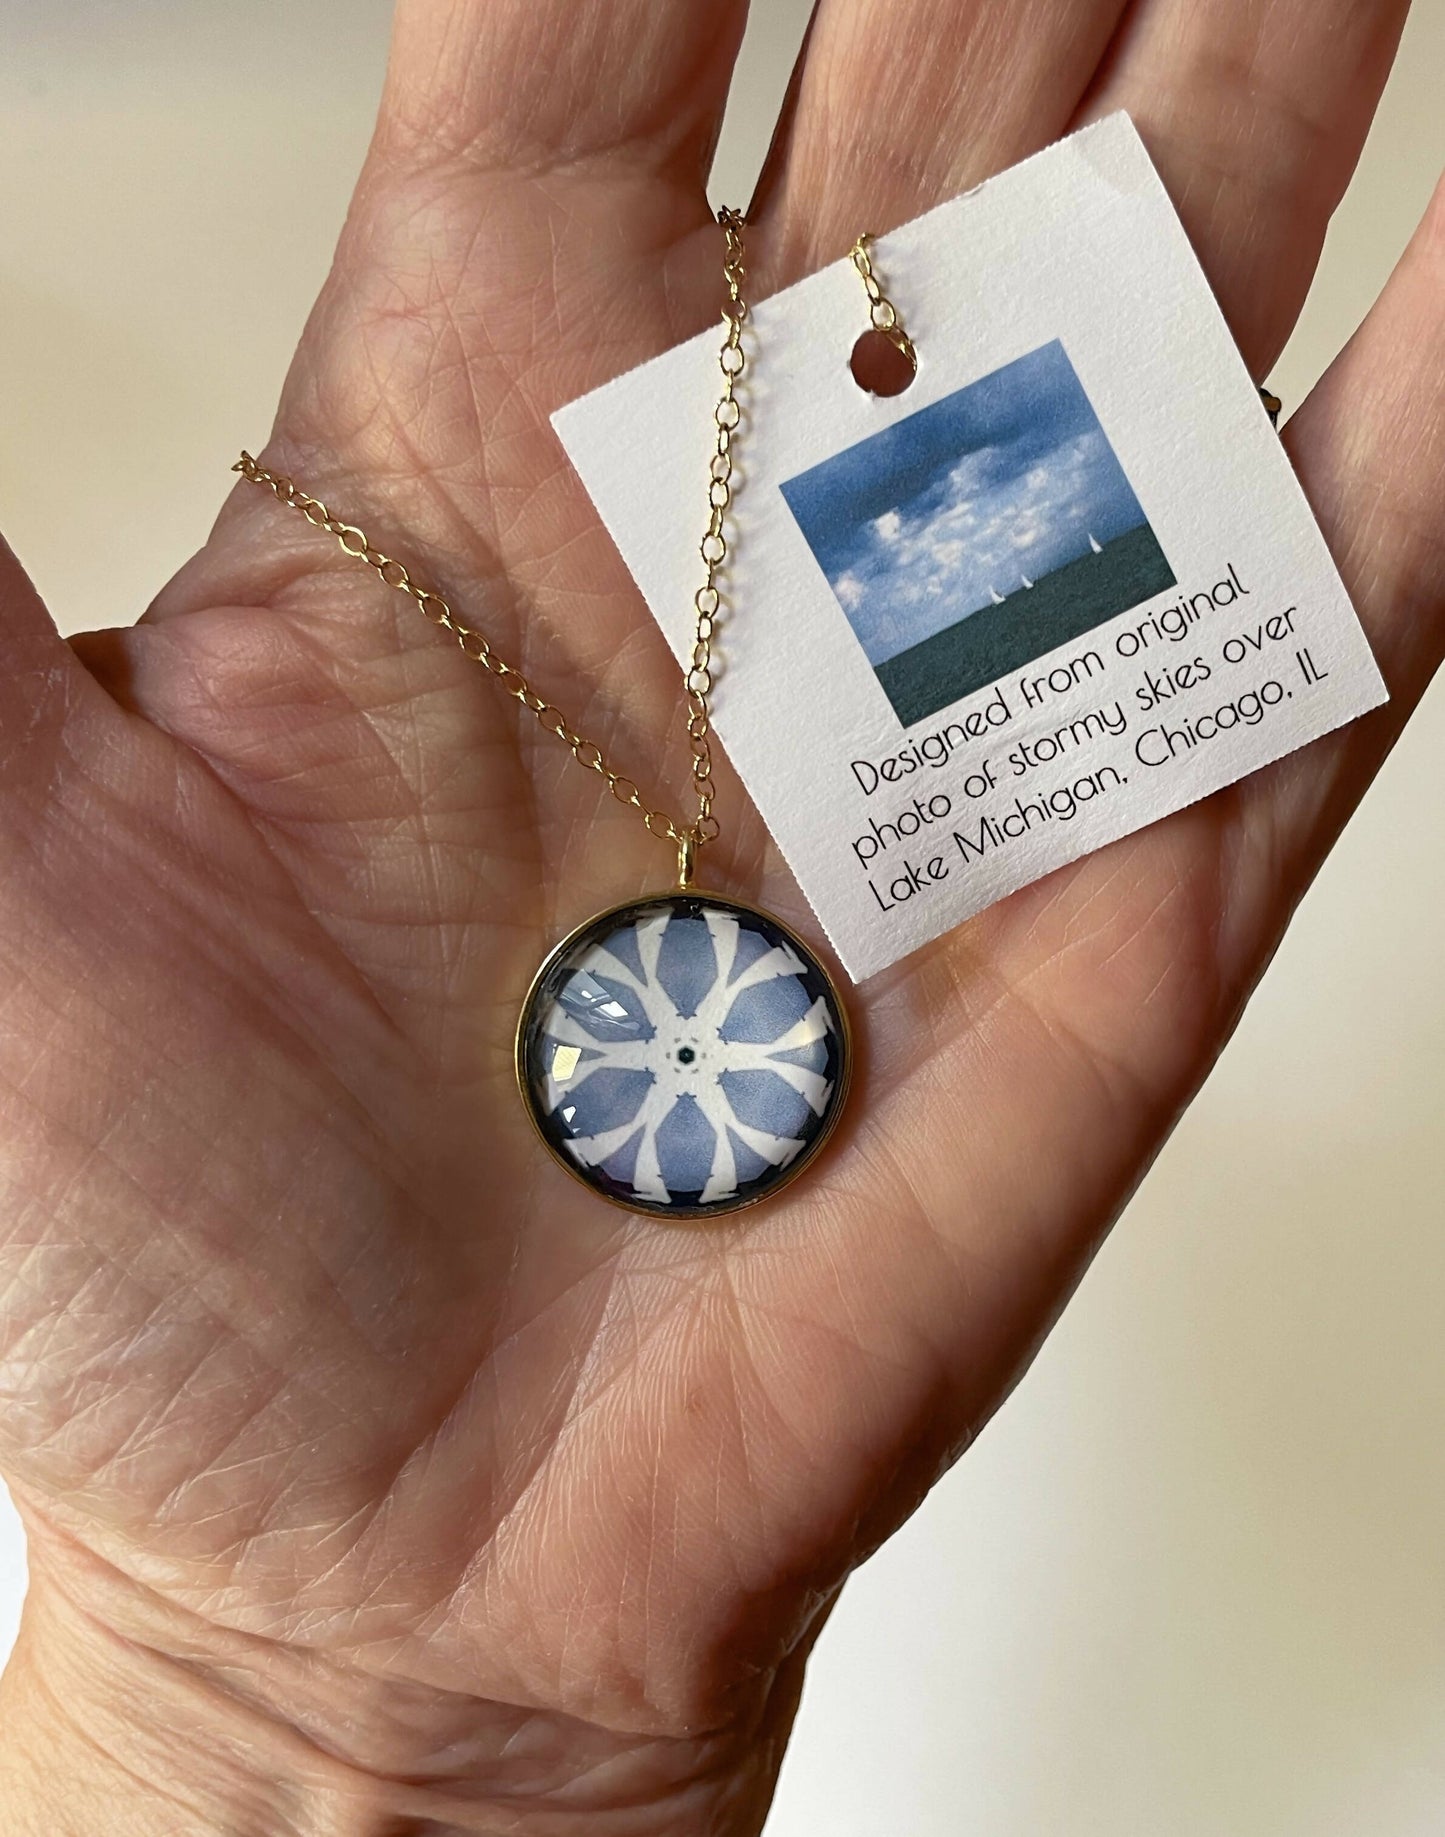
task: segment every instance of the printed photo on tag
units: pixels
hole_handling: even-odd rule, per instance
[[[1021,886],[1168,815],[1308,743],[1385,700],[1384,686],[1336,568],[1143,142],[1126,116],[1113,115],[869,244],[871,258],[917,351],[917,372],[898,395],[868,395],[849,368],[868,305],[849,254],[751,310],[715,651],[714,728],[851,977],[872,975]],[[558,434],[680,663],[689,655],[720,337],[712,329],[557,412]]]
[[[1173,586],[1176,578],[1059,340],[1014,361],[782,485],[782,493],[900,722],[908,727]]]

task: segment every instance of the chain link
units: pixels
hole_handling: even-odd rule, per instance
[[[918,367],[918,358],[915,346],[902,325],[896,308],[884,293],[876,275],[869,246],[875,240],[870,233],[865,232],[859,236],[850,253],[854,265],[863,283],[870,305],[870,320],[873,329],[883,334],[902,354],[916,373]]]
[[[455,637],[465,655],[488,671],[549,732],[565,744],[579,764],[602,777],[614,799],[638,811],[650,833],[677,844],[679,885],[689,884],[698,850],[718,835],[711,749],[711,707],[713,644],[722,600],[718,583],[729,554],[724,525],[732,496],[732,447],[742,413],[735,393],[747,363],[741,337],[748,310],[743,294],[745,218],[739,211],[723,208],[717,216],[725,238],[724,278],[728,295],[722,314],[726,330],[718,361],[724,383],[714,414],[716,441],[709,467],[709,519],[699,550],[706,576],[694,599],[694,639],[684,679],[691,775],[698,810],[690,823],[646,803],[636,783],[611,767],[599,746],[574,730],[560,710],[536,691],[522,672],[499,656],[483,633],[463,622],[443,595],[417,581],[405,563],[378,550],[359,527],[338,517],[290,477],[270,470],[244,451],[232,469],[248,481],[271,491],[280,502],[300,512],[314,527],[334,537],[346,554],[370,567],[387,586],[412,598],[423,616]]]

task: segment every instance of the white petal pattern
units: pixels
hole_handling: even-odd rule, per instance
[[[676,1216],[728,1210],[763,1196],[831,1130],[846,1082],[846,1033],[836,992],[817,960],[778,921],[728,902],[679,893],[613,912],[573,937],[539,980],[523,1026],[523,1083],[544,1140],[590,1184],[628,1204]]]

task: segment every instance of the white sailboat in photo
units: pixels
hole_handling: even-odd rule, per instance
[[[1102,545],[1097,541],[1091,531],[1088,535],[1090,547],[1093,553],[1097,555],[1103,552]]]
[[[1025,575],[1020,575],[1022,586],[1026,589],[1032,589],[1034,585],[1033,581]]]
[[[990,585],[990,594],[994,604],[999,605],[1005,603],[1005,598],[1001,595]]]

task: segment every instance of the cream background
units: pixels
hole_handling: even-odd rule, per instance
[[[1309,898],[1233,1045],[1135,1200],[1049,1345],[998,1421],[901,1535],[852,1584],[822,1640],[768,1837],[1424,1837],[1445,1828],[1445,1186],[1445,966],[1439,914],[1445,902],[1445,700],[1436,689]],[[0,1],[0,520],[66,628],[129,618],[204,535],[237,445],[262,439],[291,344],[323,271],[374,108],[389,9],[378,0],[164,4],[159,0]],[[1276,387],[1294,403],[1363,313],[1422,210],[1444,155],[1445,0],[1417,0],[1404,54]],[[720,148],[719,196],[743,197],[803,23],[804,0],[759,0],[737,109]],[[20,1538],[0,1516],[0,1645],[9,1637],[24,1584]]]

